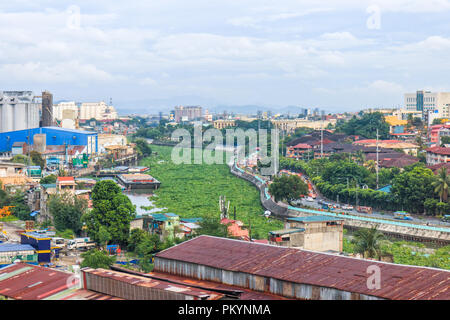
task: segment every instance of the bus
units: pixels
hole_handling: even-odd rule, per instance
[[[394,219],[403,220],[413,220],[413,219],[410,215],[410,214],[404,211],[397,211],[395,212],[394,213]]]

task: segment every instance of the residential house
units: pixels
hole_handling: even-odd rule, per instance
[[[427,156],[426,154],[427,164],[428,165],[430,166],[441,163],[446,163],[450,162],[450,148],[436,146],[426,149]]]

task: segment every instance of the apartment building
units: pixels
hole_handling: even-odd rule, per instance
[[[433,115],[434,118],[448,118],[450,114],[450,92],[438,92],[422,91],[418,91],[415,93],[407,93],[404,95],[405,109],[411,111],[418,111],[422,112],[422,117],[425,118],[429,114]]]

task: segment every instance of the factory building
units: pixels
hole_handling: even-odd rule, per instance
[[[40,117],[39,113],[40,103],[37,102],[32,91],[0,91],[0,132],[7,132],[39,127],[39,123]]]
[[[450,300],[450,271],[432,268],[402,265],[363,259],[354,258],[333,254],[282,247],[258,243],[202,235],[160,252],[155,255],[153,272],[246,288],[254,291],[273,294],[293,299],[336,300]],[[379,281],[373,281],[374,269],[379,271],[380,276]]]
[[[33,146],[33,149],[41,153],[45,152],[47,146],[59,146],[64,145],[69,146],[86,146],[88,155],[93,154],[98,152],[97,142],[98,143],[97,133],[79,130],[67,129],[56,127],[44,127],[42,128],[37,128],[15,131],[11,131],[0,133],[0,152],[11,152],[15,142],[23,142]]]

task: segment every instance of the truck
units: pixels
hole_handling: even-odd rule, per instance
[[[67,249],[70,250],[76,249],[81,250],[87,250],[95,247],[96,246],[95,242],[91,241],[89,237],[84,237],[86,238],[78,238],[69,240],[67,244]]]

